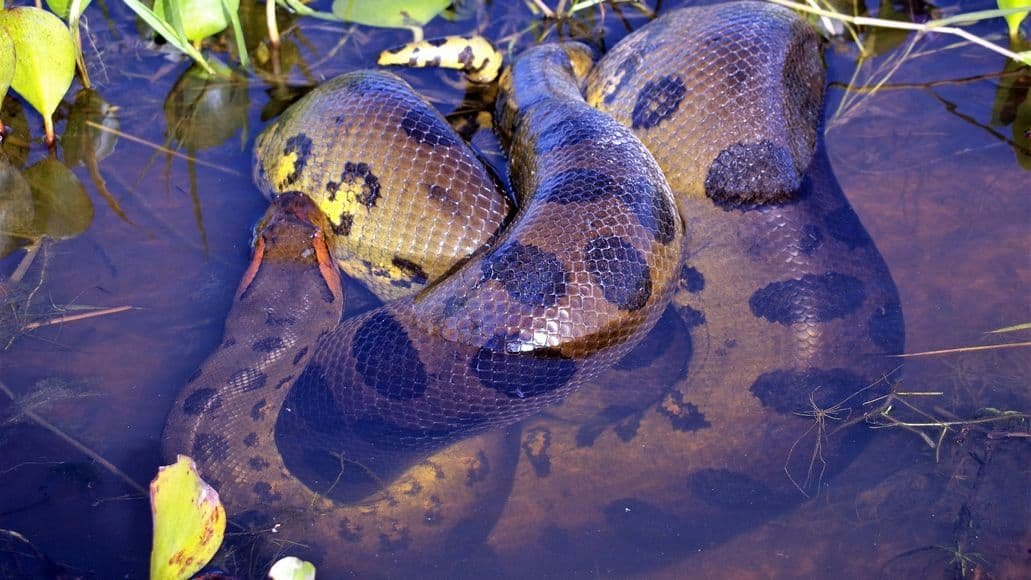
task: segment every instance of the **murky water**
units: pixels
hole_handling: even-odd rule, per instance
[[[88,231],[72,239],[44,245],[9,305],[18,327],[94,307],[132,306],[132,310],[91,319],[45,326],[18,335],[0,355],[0,380],[22,403],[0,396],[0,527],[17,532],[54,563],[84,577],[143,577],[147,569],[150,521],[146,497],[21,411],[28,410],[104,457],[136,482],[149,482],[159,462],[158,443],[165,416],[181,385],[218,342],[232,292],[247,262],[250,228],[266,206],[250,182],[250,143],[267,121],[309,85],[342,72],[372,65],[378,49],[408,40],[405,32],[345,28],[311,20],[291,20],[281,82],[269,74],[207,83],[186,73],[187,65],[140,41],[129,11],[118,4],[87,11],[94,48],[87,51],[97,88],[91,119],[120,131],[95,144],[97,163],[74,165],[96,212]],[[878,52],[858,65],[856,46],[841,40],[827,49],[826,147],[841,185],[888,264],[902,297],[908,352],[1027,340],[1026,333],[986,335],[986,331],[1031,320],[1031,203],[1028,173],[1029,72],[1006,66],[1003,58],[946,36],[878,35],[872,45]],[[480,555],[467,561],[429,564],[422,574],[462,576],[487,573],[678,577],[969,576],[1031,577],[1031,479],[1026,421],[959,426],[880,429],[855,461],[821,485],[817,496],[796,507],[738,526],[715,541],[684,549],[682,524],[636,528],[617,551],[569,560],[562,542],[579,541],[533,529],[547,539],[538,552],[511,556],[503,542],[526,524],[520,517],[546,484],[525,448],[506,507]],[[1029,412],[1029,351],[1016,348],[908,359],[899,391],[932,393],[902,398],[938,420],[986,418],[988,409]],[[533,41],[527,10],[514,5],[493,7],[487,33],[496,39],[516,34],[517,47]],[[15,541],[0,543],[0,576],[33,571],[34,549]],[[402,73],[449,109],[461,98],[433,72]],[[5,123],[29,127],[38,142],[41,123],[9,97],[4,106]],[[40,163],[47,154],[37,144],[26,154],[13,140],[3,148],[19,167]],[[427,36],[470,31],[475,17],[432,25]],[[1005,45],[1001,20],[972,25],[971,31]],[[942,15],[990,7],[987,2],[940,7]],[[3,275],[11,274],[25,253],[18,251],[0,262]],[[609,44],[627,30],[609,10]],[[118,111],[98,118],[96,97]],[[844,89],[850,84],[872,87],[892,73],[878,91]],[[71,125],[86,99],[62,113]],[[243,551],[234,553],[224,564],[246,566]],[[578,473],[577,478],[607,477],[606,473]],[[698,527],[719,528],[722,522],[697,522]],[[260,30],[261,4],[251,30]],[[559,471],[562,455],[549,458]]]

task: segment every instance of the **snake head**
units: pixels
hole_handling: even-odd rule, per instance
[[[273,199],[266,213],[255,228],[252,259],[238,290],[238,295],[242,295],[253,283],[262,265],[274,265],[278,268],[317,268],[333,296],[342,300],[341,282],[327,242],[330,225],[325,215],[310,198],[302,193],[293,191],[280,194]]]

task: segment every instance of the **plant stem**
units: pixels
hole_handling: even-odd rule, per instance
[[[276,8],[276,0],[266,0],[266,22],[268,30],[270,46],[273,48],[277,48],[280,44],[280,37],[277,24],[275,6]]]

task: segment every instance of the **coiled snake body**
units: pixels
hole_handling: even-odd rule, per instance
[[[551,537],[602,524],[613,529],[570,551],[570,557],[627,540],[639,528],[621,516],[620,502],[666,511],[623,494],[642,487],[640,474],[662,465],[663,498],[681,494],[670,521],[685,525],[724,509],[758,505],[759,512],[798,501],[785,481],[765,482],[786,459],[755,457],[767,438],[799,425],[798,411],[837,404],[890,370],[882,354],[901,350],[902,320],[894,285],[872,243],[833,181],[821,150],[813,159],[823,80],[817,35],[788,11],[760,3],[738,2],[715,7],[674,11],[629,36],[592,69],[589,49],[576,43],[537,46],[520,56],[502,79],[498,131],[510,147],[510,172],[520,210],[503,229],[509,203],[442,117],[391,73],[367,71],[333,79],[299,102],[258,140],[257,182],[276,199],[258,237],[255,260],[239,288],[220,347],[195,373],[170,414],[164,442],[166,453],[192,454],[232,511],[287,522],[282,531],[289,539],[328,547],[313,556],[335,570],[380,571],[433,554],[466,557],[470,540],[489,533],[514,468],[527,480],[552,477],[558,490],[594,485],[604,507],[580,517],[557,513],[545,490],[491,534],[496,553],[521,554]],[[680,325],[690,328],[688,378],[666,385],[576,390],[631,352],[661,317],[675,292]],[[349,503],[314,494],[334,482],[301,483],[277,449],[276,426],[289,393],[289,410],[310,416],[305,431],[335,453],[346,475],[367,478]],[[343,300],[331,255],[387,298],[427,288],[338,324]],[[635,429],[613,429],[625,443],[637,435],[652,437],[652,451],[598,453],[605,431],[637,413]],[[498,429],[546,408],[518,443]],[[598,415],[589,438],[571,427],[585,408]],[[541,469],[563,445],[571,468]],[[610,475],[583,477],[591,462]],[[527,518],[551,531],[529,533]],[[613,412],[633,399],[635,412]]]

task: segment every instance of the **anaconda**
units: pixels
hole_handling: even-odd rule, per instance
[[[189,452],[221,491],[230,511],[279,523],[279,537],[323,547],[312,555],[331,571],[391,572],[431,555],[467,557],[469,538],[483,537],[509,563],[536,546],[565,542],[571,561],[627,541],[679,553],[656,540],[646,524],[657,521],[689,548],[730,534],[696,525],[745,508],[763,516],[802,498],[780,470],[785,464],[785,435],[809,424],[796,413],[836,405],[852,408],[849,397],[891,370],[882,355],[901,350],[902,318],[894,285],[869,237],[835,184],[821,150],[814,156],[823,80],[817,35],[791,12],[762,3],[738,2],[714,7],[673,11],[634,33],[592,68],[589,49],[576,43],[537,46],[521,55],[503,76],[497,116],[519,209],[506,228],[507,199],[439,114],[396,76],[378,71],[355,72],[325,84],[299,102],[264,134],[257,147],[259,185],[278,199],[260,244],[294,260],[256,259],[230,313],[222,346],[195,373],[173,409],[166,430],[165,453]],[[289,393],[288,409],[308,416],[308,429],[349,471],[367,475],[377,492],[353,503],[327,498],[296,478],[276,446],[276,424]],[[678,346],[687,375],[653,388],[581,388],[630,352],[662,316],[675,291],[679,324],[690,329],[690,347]],[[331,249],[357,276],[380,281],[385,294],[419,291],[337,325],[340,305],[321,240],[335,236]],[[496,512],[477,512],[504,496],[516,444],[521,455],[513,502],[492,532]],[[544,409],[518,443],[500,429]],[[560,510],[559,500],[586,505],[595,508]],[[822,447],[831,458],[841,439]]]

